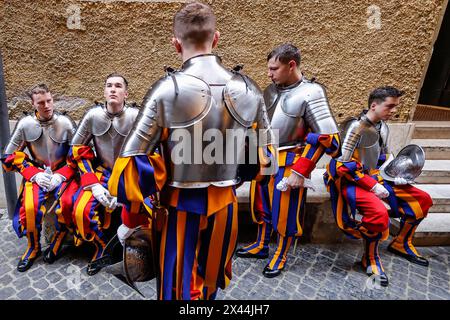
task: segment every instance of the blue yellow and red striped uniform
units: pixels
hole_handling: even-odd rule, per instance
[[[164,217],[161,229],[161,242],[159,255],[160,271],[160,278],[159,299],[166,300],[214,299],[218,288],[225,288],[231,280],[231,259],[235,249],[237,236],[237,202],[234,187],[220,187],[210,186],[206,188],[192,189],[183,189],[164,186],[166,179],[165,163],[158,153],[154,153],[149,156],[136,156],[117,159],[109,184],[110,193],[118,196],[118,202],[125,204],[122,213],[122,220],[124,224],[131,228],[141,225],[149,224],[149,216],[145,214],[139,209],[142,202],[157,192],[162,191],[161,203],[168,209],[168,215]]]
[[[64,167],[54,172],[63,175],[67,180],[50,193],[43,189],[36,183],[29,181],[33,176],[40,172],[44,172],[44,169],[35,166],[27,154],[22,151],[16,151],[11,154],[5,155],[2,159],[4,171],[15,171],[20,173],[23,177],[20,189],[19,196],[13,217],[13,227],[19,238],[26,236],[28,240],[28,247],[21,259],[32,259],[41,251],[40,242],[40,235],[42,228],[42,220],[46,212],[45,202],[52,197],[56,200],[68,182],[70,183],[60,198],[55,211],[57,219],[55,222],[56,231],[52,240],[51,245],[55,255],[58,251],[67,232],[67,227],[72,228],[71,214],[72,210],[72,197],[73,193],[77,188],[77,184],[75,180],[69,180],[72,175],[71,171]]]
[[[96,250],[92,259],[95,260],[101,257],[107,241],[104,231],[109,228],[111,220],[111,211],[103,207],[99,202],[92,194],[91,190],[85,189],[88,186],[99,183],[106,188],[111,174],[111,168],[106,168],[100,165],[94,166],[95,160],[95,155],[92,147],[83,145],[75,145],[70,148],[68,156],[67,166],[73,168],[78,168],[81,175],[80,184],[80,188],[74,193],[74,207],[72,213],[72,217],[75,227],[75,243],[78,247],[84,241],[92,242],[95,246]]]
[[[365,253],[362,260],[363,267],[372,266],[372,271],[377,274],[383,274],[384,270],[377,251],[378,242],[387,239],[389,235],[389,216],[383,201],[389,204],[393,217],[401,217],[401,225],[399,233],[394,239],[390,245],[398,251],[407,254],[419,256],[412,243],[415,230],[420,222],[426,217],[429,209],[433,204],[431,197],[425,192],[411,185],[396,185],[391,182],[383,180],[379,173],[379,169],[367,170],[360,163],[358,151],[355,151],[351,162],[342,162],[332,159],[327,167],[327,171],[324,177],[331,199],[333,212],[337,225],[348,237],[356,239],[365,239]],[[381,200],[371,190],[377,182],[381,184],[389,191],[389,197]],[[386,154],[381,154],[378,160],[378,169],[386,160]],[[357,210],[362,216],[361,222],[355,218]]]
[[[293,170],[308,179],[324,152],[334,157],[339,151],[340,142],[338,134],[317,134],[310,131],[305,138],[305,146],[280,151],[278,161],[279,171],[271,177],[269,183],[265,185],[252,180],[250,196],[252,217],[254,222],[258,224],[257,241],[242,249],[256,255],[268,255],[270,236],[274,229],[278,235],[277,248],[268,265],[271,270],[283,269],[286,261],[286,256],[294,238],[302,235],[305,215],[305,206],[307,189],[303,188],[295,189],[289,189],[284,192],[277,190],[276,186],[284,177],[288,177]]]

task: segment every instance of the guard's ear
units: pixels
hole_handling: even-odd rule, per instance
[[[182,52],[182,48],[181,41],[175,37],[173,37],[171,41],[177,52],[181,54]]]
[[[220,38],[220,33],[219,31],[215,31],[212,45],[212,48],[216,48]]]

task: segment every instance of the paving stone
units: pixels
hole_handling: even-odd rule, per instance
[[[4,287],[8,285],[12,282],[13,279],[11,275],[7,274],[3,276],[0,279],[0,287]]]
[[[37,266],[37,268],[33,269],[30,270],[27,274],[31,279],[36,280],[34,279],[39,279],[46,275],[47,274],[47,270],[42,266]]]
[[[25,288],[30,286],[31,281],[30,280],[27,276],[26,273],[20,273],[18,277],[12,281],[12,286],[19,290],[19,291]]]
[[[42,291],[43,290],[47,289],[49,286],[49,285],[48,281],[44,278],[40,278],[38,281],[34,281],[33,286],[33,287],[38,289]]]
[[[411,300],[424,300],[426,299],[426,295],[422,292],[419,292],[410,288],[409,287],[407,294],[408,299]]]
[[[285,290],[290,293],[291,293],[296,290],[296,289],[299,285],[300,284],[294,285],[292,284],[285,279],[283,279],[280,283],[279,288],[281,288]]]
[[[62,275],[56,272],[51,272],[46,275],[46,279],[50,282],[48,283],[56,283],[58,282],[62,279]]]
[[[444,298],[437,296],[431,293],[428,293],[427,298],[429,300],[445,300]]]
[[[292,294],[287,291],[283,288],[279,287],[277,287],[273,292],[271,296],[270,297],[271,300],[288,300],[291,298]]]
[[[68,300],[82,300],[86,297],[85,296],[81,294],[78,290],[74,289],[70,289],[64,294],[64,298]]]
[[[11,299],[15,297],[16,291],[14,288],[10,287],[0,287],[0,300],[6,300]]]
[[[300,284],[302,278],[297,274],[293,271],[295,270],[289,270],[289,271],[285,273],[285,275],[284,280],[289,282],[294,285],[297,286]]]
[[[428,276],[428,283],[435,286],[441,287],[446,290],[449,291],[450,288],[449,283],[449,282],[442,279],[434,276],[430,276],[429,278]]]
[[[450,292],[447,290],[443,289],[443,288],[432,285],[430,285],[429,288],[429,293],[431,293],[438,296],[443,298],[447,300],[449,300],[450,298]]]
[[[27,300],[31,299],[37,295],[37,291],[32,288],[26,288],[24,289],[18,293],[17,292],[17,297],[22,300]]]
[[[291,299],[294,300],[312,300],[312,298],[309,298],[302,293],[298,291],[296,291],[292,294]]]
[[[307,285],[308,284],[301,284],[297,289],[296,291],[304,295],[304,296],[308,298],[312,298],[316,295],[317,291],[315,288],[315,287]]]
[[[61,293],[63,293],[70,289],[69,288],[67,279],[63,279],[56,284],[55,283],[55,288]]]
[[[56,290],[53,288],[48,288],[41,293],[41,297],[45,300],[53,300],[58,297],[60,293]]]

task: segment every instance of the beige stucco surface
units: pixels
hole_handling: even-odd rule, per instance
[[[244,70],[264,88],[268,83],[265,60],[268,52],[275,46],[284,42],[292,42],[302,49],[303,57],[302,67],[307,77],[314,76],[326,86],[332,108],[339,122],[349,115],[356,115],[366,103],[367,95],[373,87],[387,84],[398,86],[407,92],[396,121],[407,121],[409,112],[413,107],[431,50],[435,32],[438,27],[445,0],[410,0],[406,1],[368,0],[336,1],[326,0],[250,1],[210,0],[218,18],[218,27],[222,37],[216,52],[230,68],[239,63],[245,64]],[[11,117],[16,118],[29,106],[24,97],[25,90],[38,81],[46,81],[58,96],[57,108],[67,109],[77,120],[94,100],[102,100],[104,77],[112,71],[124,73],[130,82],[130,100],[140,103],[150,84],[163,75],[163,65],[179,66],[179,60],[170,43],[172,18],[181,3],[176,1],[125,1],[40,0],[34,1],[0,0],[0,46],[3,54],[7,94]],[[81,29],[68,29],[68,9],[71,4],[80,7]],[[367,14],[370,5],[378,5],[381,15],[381,29],[369,29],[367,23],[373,20],[373,14]]]

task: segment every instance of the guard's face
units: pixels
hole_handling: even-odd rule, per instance
[[[128,96],[128,92],[124,81],[122,77],[109,77],[106,82],[104,92],[104,96],[108,104],[112,104],[123,105],[125,100]]]
[[[289,79],[290,79],[291,75],[295,71],[291,66],[290,64],[286,64],[281,62],[277,59],[276,61],[275,58],[271,58],[268,62],[268,76],[271,80],[271,81],[277,85],[282,86],[287,84]]]
[[[53,99],[50,92],[46,92],[48,93],[44,93],[34,94],[32,96],[32,104],[38,113],[40,118],[44,120],[48,120],[53,117],[54,109]]]
[[[372,108],[376,115],[378,119],[386,121],[392,118],[397,111],[397,108],[400,102],[400,98],[398,97],[387,97],[384,102],[383,102],[379,104],[375,102],[373,103],[371,108]]]

